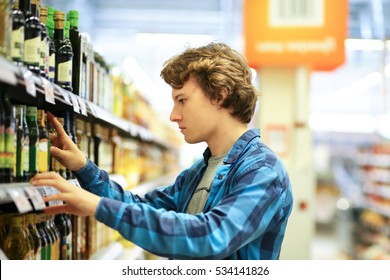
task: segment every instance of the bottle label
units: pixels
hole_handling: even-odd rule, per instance
[[[48,170],[48,140],[46,139],[40,139],[38,145],[38,158],[37,156],[38,164],[38,171],[41,172],[47,172]]]
[[[5,133],[5,145],[4,152],[5,150],[4,159],[4,167],[7,168],[13,169],[14,168],[15,160],[16,137],[14,129],[9,127],[10,128],[6,128]]]
[[[29,172],[30,165],[29,164],[29,151],[30,147],[29,138],[27,137],[25,137],[23,145],[23,162],[22,160],[23,170],[23,171],[26,176]]]
[[[68,83],[70,84],[72,80],[72,60],[70,60],[65,62],[57,64],[58,70],[58,75],[57,80],[62,83]]]
[[[53,52],[49,57],[49,80],[50,82],[54,82],[55,78],[55,55]]]
[[[46,61],[45,62],[46,57],[46,53],[47,45],[46,40],[41,40],[40,43],[40,67],[43,71],[45,69]]]
[[[13,30],[12,29],[11,36],[11,57],[13,58],[21,61],[23,59],[24,43],[24,28],[22,25],[19,29]]]
[[[40,48],[41,44],[40,35],[36,37],[31,39],[26,39],[24,42],[24,62],[39,65],[40,57]]]

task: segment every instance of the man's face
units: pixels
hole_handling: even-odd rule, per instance
[[[219,115],[218,105],[211,102],[209,97],[205,95],[205,94],[192,76],[181,89],[172,89],[172,96],[174,104],[170,117],[170,120],[177,123],[187,143],[197,143],[205,141],[206,142],[210,141],[218,127],[219,118],[220,114]]]

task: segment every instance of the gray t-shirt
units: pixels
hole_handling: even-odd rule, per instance
[[[192,197],[187,208],[187,213],[195,215],[203,211],[204,208],[210,193],[212,183],[218,167],[223,163],[223,160],[226,154],[218,156],[212,157],[209,158],[207,168]]]

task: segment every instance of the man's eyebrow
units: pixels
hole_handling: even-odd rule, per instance
[[[177,94],[174,98],[174,100],[176,100],[185,94],[182,93]]]

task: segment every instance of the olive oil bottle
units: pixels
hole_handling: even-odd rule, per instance
[[[23,228],[24,220],[23,216],[19,215],[14,215],[10,217],[9,232],[5,240],[4,245],[4,252],[9,259],[14,260],[31,260],[32,258],[30,244],[29,242],[26,242],[27,238],[25,231]]]

